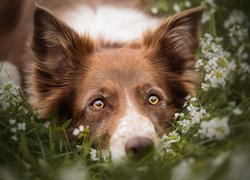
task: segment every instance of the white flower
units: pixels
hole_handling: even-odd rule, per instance
[[[155,15],[158,14],[158,9],[156,7],[152,7],[151,9],[151,13]]]
[[[198,100],[196,97],[193,97],[189,100],[193,102],[194,102]]]
[[[178,121],[178,125],[179,124],[181,128],[181,132],[184,133],[186,133],[192,126],[191,121],[187,119],[183,119],[185,120]]]
[[[80,133],[79,129],[77,128],[76,127],[73,131],[73,135],[76,136],[78,136]]]
[[[184,3],[186,7],[189,7],[187,8],[191,7],[191,2],[187,0],[184,2]]]
[[[192,99],[192,95],[188,94],[185,98],[185,100],[187,100],[188,101],[191,97]]]
[[[173,131],[168,134],[169,135],[164,134],[161,140],[162,140],[163,144],[163,145],[165,149],[166,150],[171,148],[171,144],[174,143],[179,142],[180,140],[180,135],[175,131]]]
[[[175,113],[174,117],[175,115],[175,119],[179,117],[184,117],[184,113]]]
[[[77,150],[79,151],[83,149],[81,145],[76,145]]]
[[[180,6],[176,3],[174,3],[173,8],[173,10],[177,13],[181,11],[181,10]]]
[[[245,62],[241,62],[240,64],[240,68],[243,73],[245,73],[250,74],[250,66]]]
[[[15,141],[18,141],[17,135],[13,135],[12,137],[11,135],[11,139]]]
[[[83,125],[79,125],[79,127],[74,129],[73,131],[73,135],[76,136],[77,136],[82,132],[84,131],[84,126]],[[88,126],[85,127],[88,128]]]
[[[17,128],[14,127],[9,130],[13,133],[16,133],[17,132]]]
[[[18,111],[19,111],[25,114],[28,114],[28,110],[23,107],[24,106],[20,106],[18,107]]]
[[[19,104],[22,99],[19,95],[18,97],[18,92],[19,86],[15,85],[13,81],[9,81],[9,82],[2,84],[4,83],[0,82],[0,106],[3,110],[7,110],[11,105],[15,105]]]
[[[12,125],[16,123],[16,120],[14,119],[10,119],[9,122],[10,125]]]
[[[201,85],[201,89],[204,91],[208,91],[209,87],[209,85],[205,83],[202,83]]]
[[[233,112],[235,115],[239,115],[242,114],[242,110],[238,108],[235,108],[233,111]]]
[[[201,22],[204,24],[210,20],[213,15],[216,11],[216,7],[217,9],[215,2],[214,4],[214,0],[205,0],[201,2],[201,5],[206,7],[206,10],[203,14]]]
[[[238,25],[233,25],[229,30],[228,36],[230,37],[230,41],[233,46],[236,47],[240,46],[241,47],[239,49],[241,48],[241,52],[243,51],[242,47],[241,46],[243,45],[242,42],[244,42],[247,38],[248,40],[248,29]]]
[[[198,59],[196,62],[195,66],[196,70],[197,70],[202,67],[204,66],[204,62],[203,59]]]
[[[79,126],[79,131],[82,132],[84,131],[84,126],[82,125]]]
[[[100,159],[101,158],[97,157],[97,150],[96,150],[92,148],[90,150],[90,157],[91,161],[99,161]]]
[[[217,88],[224,87],[226,83],[226,81],[231,78],[230,77],[231,72],[235,70],[236,69],[236,65],[235,60],[231,58],[231,54],[228,52],[224,51],[222,45],[221,47],[220,43],[222,39],[220,38],[213,38],[210,34],[206,33],[201,41],[201,47],[202,55],[203,57],[198,60],[195,66],[196,67],[198,71],[205,71],[205,74],[204,81],[201,85],[201,89],[205,91],[206,91],[212,87],[213,88]]]
[[[236,24],[240,25],[244,23],[245,22],[247,22],[247,17],[242,11],[234,10],[230,13],[230,14],[228,19],[224,22],[224,28],[227,29],[231,26]]]
[[[238,58],[246,60],[249,56],[248,55],[245,51],[244,53],[246,47],[245,46],[243,43],[238,49],[237,53],[236,54]]]
[[[216,140],[221,140],[225,138],[230,132],[230,128],[228,124],[228,119],[229,118],[225,117],[221,119],[217,118],[214,118],[209,121],[205,121],[201,122],[199,132],[201,138],[207,138],[211,140],[215,139]]]
[[[190,104],[187,108],[187,110],[191,113],[197,111],[198,107],[197,107],[192,104]]]
[[[22,130],[25,131],[26,129],[26,124],[24,123],[18,123],[17,126],[18,130]]]
[[[188,177],[190,177],[192,173],[192,167],[194,166],[192,166],[195,162],[196,161],[192,158],[188,158],[183,160],[172,169],[171,176],[171,180],[181,180],[188,179]]]
[[[204,24],[209,21],[211,17],[209,16],[212,16],[208,13],[204,13],[201,20],[202,24]]]
[[[50,121],[46,121],[44,124],[44,126],[47,130],[50,126],[51,122]]]

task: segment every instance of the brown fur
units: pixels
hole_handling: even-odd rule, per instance
[[[152,122],[158,134],[162,134],[169,125],[176,110],[182,106],[184,99],[186,95],[193,92],[195,88],[196,76],[194,69],[194,53],[198,45],[198,27],[202,12],[202,8],[195,8],[181,13],[167,19],[157,28],[153,31],[149,30],[145,33],[141,41],[132,42],[127,44],[118,42],[112,43],[92,39],[87,35],[80,35],[60,20],[47,10],[42,8],[37,7],[34,13],[34,25],[33,36],[31,43],[30,55],[32,60],[29,72],[27,76],[27,91],[34,109],[38,109],[41,117],[48,117],[54,114],[58,114],[62,122],[72,118],[73,120],[68,131],[72,134],[71,130],[81,124],[85,125],[89,125],[93,139],[98,139],[101,135],[104,139],[103,147],[107,147],[110,137],[114,131],[117,124],[117,120],[125,114],[125,93],[124,89],[126,89],[140,113],[149,118]],[[97,99],[102,99],[105,103],[105,107],[101,110],[97,110],[92,107],[92,103]],[[148,97],[153,94],[160,97],[160,103],[155,106],[148,104]]]
[[[116,120],[124,114],[125,105],[124,102],[124,88],[128,89],[130,94],[134,99],[135,103],[143,114],[151,119],[158,133],[162,133],[171,121],[173,115],[182,104],[185,96],[193,91],[195,87],[196,76],[194,70],[194,59],[193,54],[198,45],[198,23],[201,16],[202,8],[197,8],[169,18],[165,21],[153,32],[149,31],[145,34],[142,43],[136,48],[120,44],[117,48],[105,45],[96,47],[94,42],[88,35],[80,36],[61,21],[42,9],[38,8],[35,12],[34,18],[35,24],[32,48],[34,53],[34,64],[29,80],[29,93],[37,99],[33,104],[34,108],[39,109],[41,114],[46,117],[56,113],[64,120],[72,118],[71,128],[74,128],[81,124],[85,125],[89,125],[94,140],[103,135],[107,145],[110,137],[114,130],[116,125]],[[150,93],[156,94],[161,97],[162,103],[156,107],[152,107],[147,104],[147,99]],[[100,98],[104,99],[107,104],[103,111],[95,111],[90,105],[94,100]],[[153,88],[153,92],[149,91]]]

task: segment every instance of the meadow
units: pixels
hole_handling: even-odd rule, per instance
[[[250,44],[249,40],[250,28],[250,1],[244,0],[192,0],[155,0],[145,8],[154,16],[168,16],[189,8],[203,5],[205,9],[202,19],[200,47],[196,55],[197,61],[195,67],[200,76],[200,82],[197,87],[197,93],[188,96],[182,109],[174,117],[175,121],[170,128],[166,130],[166,134],[161,138],[161,145],[153,152],[142,159],[134,161],[125,158],[118,162],[114,163],[98,149],[91,148],[91,141],[88,127],[79,126],[73,133],[78,137],[78,141],[69,141],[66,134],[66,130],[72,120],[68,120],[61,126],[57,126],[57,116],[46,119],[40,119],[32,110],[24,93],[11,80],[7,83],[0,83],[0,179],[7,180],[26,179],[81,180],[89,179],[126,180],[130,179],[137,180],[141,179],[145,180],[160,179],[180,180],[184,179],[197,180],[225,180],[243,180],[250,179],[250,65]]]

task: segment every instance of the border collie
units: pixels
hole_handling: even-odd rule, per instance
[[[197,78],[194,68],[195,59],[194,54],[199,44],[199,24],[202,14],[203,8],[199,7],[182,12],[166,19],[161,19],[150,17],[138,8],[99,3],[90,5],[75,2],[67,6],[63,3],[48,9],[38,6],[34,7],[33,20],[33,25],[29,26],[32,22],[31,15],[26,13],[25,21],[18,20],[14,26],[26,32],[19,41],[23,45],[11,50],[9,54],[19,52],[19,56],[25,56],[25,68],[27,70],[24,82],[31,104],[41,117],[48,117],[57,114],[62,122],[69,119],[73,120],[68,130],[68,134],[72,137],[72,131],[80,125],[89,126],[92,139],[97,142],[102,137],[102,148],[110,151],[113,159],[118,159],[129,153],[140,154],[157,144],[159,138],[170,124],[174,114],[182,105],[186,96],[194,91]],[[7,38],[5,48],[13,41],[17,43],[13,38],[22,31],[12,30],[5,33],[5,38],[3,34],[0,39]],[[23,62],[19,62],[18,68],[23,67]],[[26,34],[33,28],[32,35]],[[20,11],[18,16],[23,16],[24,12]],[[24,49],[24,41],[27,45]]]

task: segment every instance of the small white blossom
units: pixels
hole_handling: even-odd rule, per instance
[[[194,102],[198,100],[196,97],[193,97],[189,100],[193,102]]]
[[[26,129],[26,124],[24,123],[18,123],[17,126],[18,130],[22,130],[25,131]]]
[[[240,68],[243,73],[250,74],[250,65],[245,62],[241,62],[240,64]]]
[[[195,162],[196,161],[192,158],[188,158],[183,160],[172,169],[171,176],[171,180],[179,180],[188,179],[188,178],[192,172],[192,167],[194,166],[192,166]]]
[[[204,91],[208,91],[209,89],[209,85],[205,83],[202,83],[201,85],[201,89]]]
[[[247,60],[246,59],[250,56],[245,52],[245,48],[246,48],[244,44],[242,44],[238,49],[236,54],[239,59]]]
[[[187,101],[191,98],[192,98],[192,95],[188,94],[185,98],[186,102]]]
[[[14,127],[9,130],[13,133],[16,133],[17,132],[17,128],[15,127]]]
[[[82,132],[84,131],[84,126],[83,125],[79,125],[79,127],[74,129],[73,131],[73,135],[76,136],[77,136]],[[90,126],[86,126],[86,129],[90,128],[88,127]]]
[[[214,14],[215,14],[217,7],[215,3],[214,4],[214,0],[205,0],[201,2],[201,5],[207,8],[206,9],[206,10],[203,14],[201,22],[204,24],[209,21]]]
[[[95,161],[93,162],[98,161],[101,159],[97,156],[97,150],[96,150],[92,148],[90,150],[90,157],[91,161]]]
[[[151,8],[151,13],[155,15],[158,14],[158,8],[154,7]]]
[[[82,132],[84,131],[84,126],[82,125],[79,126],[79,131]]]
[[[248,40],[248,29],[238,25],[235,25],[233,26],[229,29],[228,37],[229,36],[231,44],[235,47],[240,47],[238,51],[238,53],[242,53],[244,49],[245,49],[244,44],[241,43],[244,42],[247,38]],[[238,54],[237,54],[238,56],[240,55]]]
[[[51,122],[50,121],[46,121],[44,124],[44,126],[47,130],[50,126]]]
[[[193,105],[196,104],[198,104],[198,99],[196,97],[192,97],[190,100],[190,104],[187,107],[187,109],[189,112],[190,117],[189,118],[191,124],[196,124],[200,122],[202,118],[206,116],[207,115],[208,115],[205,109],[201,107]]]
[[[78,136],[80,133],[79,129],[77,128],[76,127],[73,131],[73,135],[76,136]]]
[[[235,108],[233,111],[233,112],[235,115],[239,115],[242,114],[242,110],[238,108]]]
[[[17,135],[13,135],[12,137],[11,135],[11,139],[15,141],[18,141]]]
[[[79,151],[83,149],[81,145],[76,145],[77,150]]]
[[[175,119],[179,117],[184,117],[184,113],[175,113],[174,117],[175,115]]]
[[[12,125],[16,123],[16,120],[14,119],[10,119],[9,122],[10,125]]]
[[[178,121],[178,123],[181,127],[181,131],[182,133],[186,133],[192,126],[191,121],[187,119],[183,119],[185,120]]]
[[[24,114],[28,114],[28,110],[23,107],[24,106],[19,106],[18,109],[18,111],[22,112]]]
[[[181,11],[181,7],[176,3],[174,3],[173,8],[173,10],[177,13]]]
[[[224,28],[227,29],[233,25],[237,24],[240,25],[241,25],[245,22],[247,22],[247,16],[242,12],[243,11],[233,10],[230,14],[228,19],[224,22]]]
[[[13,81],[9,81],[9,82],[3,84],[0,80],[0,106],[3,110],[7,110],[11,105],[15,105],[20,104],[20,102],[22,99],[18,94],[19,91],[18,90],[20,87],[16,85],[15,85]]]
[[[162,140],[164,148],[166,149],[164,150],[169,149],[171,148],[171,144],[174,143],[175,143],[180,141],[180,135],[175,131],[173,131],[168,134],[169,135],[164,134],[161,140]]]
[[[229,118],[225,117],[221,119],[217,118],[214,118],[209,121],[205,121],[201,122],[199,132],[201,138],[207,138],[211,140],[215,139],[216,140],[221,140],[225,138],[230,132],[230,128],[228,124],[228,119]]]
[[[197,69],[197,71],[201,71],[205,72],[204,81],[201,85],[201,89],[205,91],[209,90],[211,88],[217,88],[224,87],[227,81],[231,76],[230,77],[231,72],[235,70],[236,68],[236,63],[234,59],[232,59],[231,55],[229,52],[225,51],[224,50],[220,43],[222,39],[220,38],[215,38],[209,34],[207,33],[206,33],[201,41],[201,49],[202,55],[203,57],[198,60],[195,66]]]
[[[191,8],[191,2],[188,0],[186,0],[184,3],[185,6],[189,8],[190,6]]]

